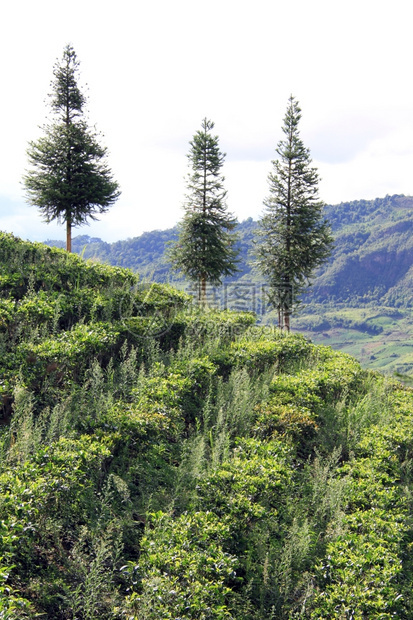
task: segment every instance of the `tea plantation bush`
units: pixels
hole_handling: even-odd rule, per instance
[[[132,271],[86,262],[65,252],[0,234],[0,618],[104,619],[219,619],[250,620],[306,618],[383,619],[412,617],[412,519],[413,391],[377,374],[364,371],[353,358],[315,345],[303,337],[256,325],[253,314],[198,310],[184,294],[167,286],[142,283]]]

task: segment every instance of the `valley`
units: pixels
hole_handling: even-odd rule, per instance
[[[330,346],[335,349],[348,353],[358,359],[363,367],[378,370],[386,374],[409,375],[413,373],[413,318],[411,309],[403,309],[397,310],[388,307],[327,309],[322,306],[313,305],[311,314],[305,307],[296,319],[295,329],[309,338],[315,343]]]

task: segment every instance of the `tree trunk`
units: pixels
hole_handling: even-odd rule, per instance
[[[207,281],[205,275],[201,276],[199,294],[199,301],[202,308],[206,308],[206,289]]]
[[[68,219],[66,222],[66,249],[68,252],[72,252],[72,237],[71,228],[72,228],[71,224],[71,220]]]
[[[283,318],[284,328],[288,333],[290,330],[290,318],[292,313],[293,301],[293,289],[289,274],[283,277],[283,299],[282,310]]]

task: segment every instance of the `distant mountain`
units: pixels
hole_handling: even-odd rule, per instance
[[[370,201],[364,200],[344,203],[326,208],[326,215],[332,226],[335,238],[335,248],[331,259],[319,272],[311,292],[311,298],[316,301],[336,301],[352,305],[358,305],[372,302],[393,307],[409,307],[413,305],[413,197],[395,195]]]
[[[171,271],[171,267],[165,255],[169,243],[174,241],[177,237],[177,228],[165,230],[157,230],[144,233],[140,236],[111,243],[107,243],[98,238],[92,238],[87,235],[75,236],[72,241],[72,250],[87,259],[92,259],[115,266],[127,267],[139,273],[142,277],[160,282],[176,279]],[[64,242],[49,240],[44,244],[64,248]]]
[[[321,303],[332,302],[358,306],[373,303],[394,307],[411,307],[413,303],[413,197],[394,195],[379,199],[352,201],[326,207],[325,214],[331,224],[335,238],[335,247],[331,258],[318,273],[305,301]],[[168,230],[147,232],[140,236],[111,244],[84,235],[73,238],[73,249],[85,257],[133,269],[144,278],[162,282],[177,282],[179,278],[172,270],[166,256],[168,244],[177,239],[177,227]],[[251,218],[238,225],[240,255],[239,274],[232,281],[258,281],[251,270],[248,255],[252,247],[252,240],[257,223]],[[47,241],[46,244],[63,247],[63,242]]]
[[[112,243],[107,243],[98,238],[93,238],[86,235],[74,237],[72,241],[72,250],[86,258],[97,260],[111,265],[126,267],[138,272],[143,278],[161,282],[178,282],[183,280],[179,275],[173,271],[167,257],[167,251],[170,243],[176,241],[178,234],[178,226],[170,229],[146,232],[139,236],[125,240]],[[239,270],[236,279],[250,275],[251,271],[248,258],[248,252],[251,247],[254,230],[257,225],[251,217],[243,222],[237,225],[239,256]],[[64,248],[66,244],[62,241],[46,240],[46,245]]]

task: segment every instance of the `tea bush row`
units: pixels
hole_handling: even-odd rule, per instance
[[[387,418],[382,417],[378,423],[370,425],[356,446],[351,460],[340,468],[339,474],[346,478],[346,513],[343,519],[341,534],[327,543],[325,559],[317,567],[318,590],[311,618],[388,618],[411,617],[411,585],[412,569],[408,550],[411,545],[412,534],[409,522],[410,509],[408,488],[411,484],[410,466],[413,443],[412,417],[413,411],[413,394],[397,386],[390,385],[386,392],[382,392],[382,398],[387,401]]]

